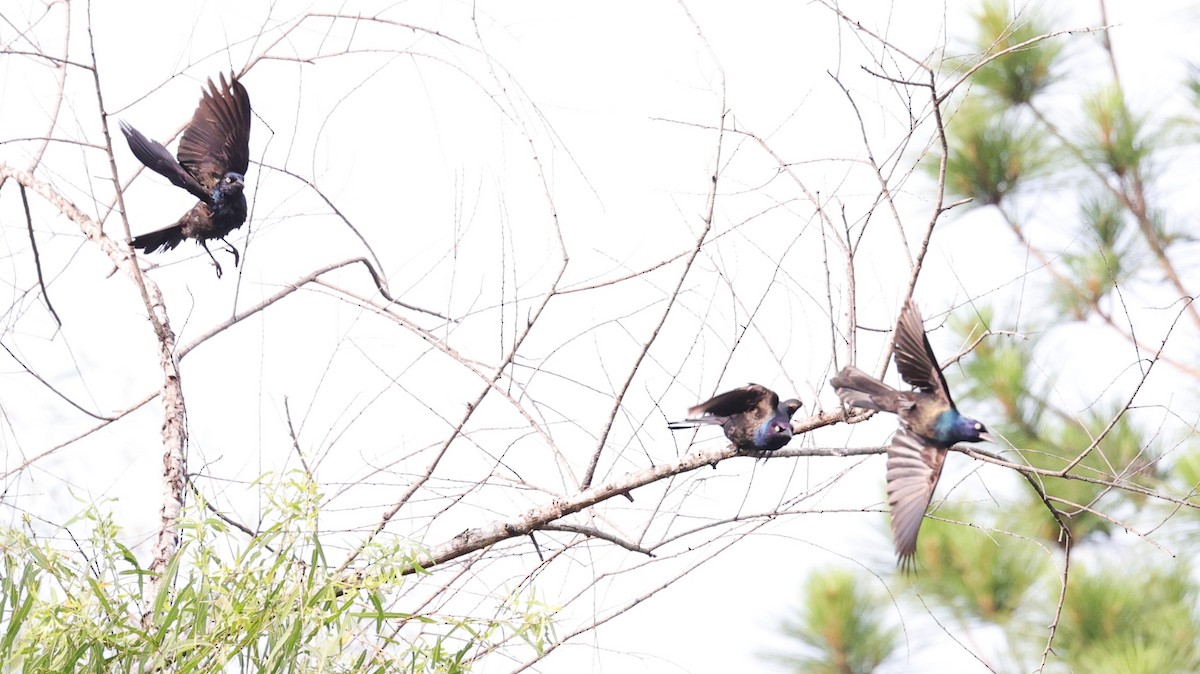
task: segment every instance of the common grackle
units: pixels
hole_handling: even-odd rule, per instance
[[[197,197],[200,201],[171,226],[134,237],[130,242],[132,246],[147,253],[172,249],[188,238],[198,241],[213,260],[218,278],[222,275],[222,268],[208,248],[207,240],[219,238],[233,255],[236,267],[240,258],[238,251],[224,237],[243,224],[247,215],[247,202],[243,191],[245,176],[249,164],[250,100],[245,87],[233,76],[228,83],[221,73],[219,89],[209,78],[208,87],[180,141],[177,161],[162,144],[147,138],[123,120],[119,125],[134,155],[146,166]]]
[[[894,413],[899,417],[900,427],[893,436],[888,452],[887,471],[888,502],[892,509],[892,527],[895,547],[902,567],[911,564],[920,525],[940,475],[949,448],[959,442],[995,441],[983,424],[960,414],[954,404],[945,380],[925,333],[920,313],[910,300],[902,308],[894,334],[894,360],[901,377],[917,391],[901,391],[894,389],[854,366],[847,366],[829,381],[845,405]]]
[[[720,425],[728,439],[740,450],[773,451],[785,446],[792,438],[791,417],[801,406],[800,400],[792,399],[781,402],[775,392],[757,384],[750,384],[718,395],[707,401],[689,409],[687,420],[668,422],[668,429],[677,430],[711,424]]]

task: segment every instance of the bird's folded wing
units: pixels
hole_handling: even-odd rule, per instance
[[[758,384],[750,384],[745,386],[722,393],[705,402],[690,408],[688,412],[689,417],[697,417],[704,414],[725,417],[746,413],[759,408],[764,416],[770,416],[774,414],[779,402],[778,394]]]

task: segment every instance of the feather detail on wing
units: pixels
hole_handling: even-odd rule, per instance
[[[943,396],[947,402],[951,401],[948,387],[926,335],[920,313],[910,299],[901,310],[894,335],[894,359],[898,370],[903,380],[919,390]]]
[[[222,72],[219,89],[211,79],[191,120],[180,141],[178,153],[179,162],[197,181],[211,192],[228,171],[245,175],[249,162],[249,137],[251,122],[251,112],[249,94],[239,80],[232,77],[228,82]]]
[[[120,128],[127,140],[129,146],[135,157],[147,167],[166,178],[173,184],[186,190],[207,203],[211,203],[211,190],[206,190],[170,153],[161,143],[149,139],[128,123],[121,120]]]
[[[909,564],[915,552],[918,533],[926,510],[930,502],[946,458],[946,450],[939,449],[902,427],[894,435],[888,452],[887,469],[887,484],[888,502],[892,509],[892,527],[895,547],[902,566]]]
[[[760,410],[759,417],[764,418],[774,415],[779,403],[778,395],[773,391],[756,383],[722,393],[688,410],[688,417],[693,418],[709,415],[716,417],[726,417],[750,412],[756,409]]]

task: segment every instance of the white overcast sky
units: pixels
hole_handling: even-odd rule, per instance
[[[498,296],[536,298],[558,260],[542,189],[517,126],[534,138],[572,259],[564,284],[584,284],[649,266],[685,249],[699,231],[714,153],[712,127],[725,107],[729,125],[767,137],[817,193],[869,200],[876,187],[846,160],[864,156],[858,126],[830,72],[853,88],[880,148],[893,149],[904,126],[890,87],[872,79],[870,54],[824,5],[802,2],[482,2],[474,3],[95,2],[90,10],[105,102],[113,114],[159,140],[178,130],[195,108],[201,78],[242,65],[302,11],[374,14],[433,30],[468,45],[456,50],[438,38],[361,26],[355,45],[404,34],[409,55],[366,53],[310,62],[262,61],[244,78],[255,108],[251,156],[311,178],[360,226],[382,261],[394,292],[414,304],[457,315],[494,306]],[[695,341],[700,320],[669,325],[662,343],[679,343],[678,353],[658,352],[641,388],[628,403],[658,449],[675,448],[654,406],[674,417],[712,391],[756,381],[802,398],[807,413],[836,401],[824,383],[831,366],[821,252],[791,230],[817,226],[811,206],[793,202],[759,218],[777,195],[797,198],[749,143],[730,143],[715,231],[733,231],[697,263],[710,274],[688,286],[690,311],[710,310],[726,325]],[[283,399],[308,412],[308,429],[344,428],[346,412],[381,388],[380,371],[395,374],[406,404],[460,409],[471,381],[395,352],[422,348],[418,339],[392,345],[386,331],[353,331],[362,313],[311,298],[274,309],[185,361],[193,470],[212,461],[211,473],[242,481],[279,467],[291,451],[280,439]],[[781,518],[635,609],[547,659],[540,671],[695,672],[769,671],[754,654],[781,644],[773,632],[813,567],[890,559],[882,513]],[[61,334],[29,304],[4,341],[98,409],[116,409],[155,388],[157,373],[137,298],[68,224],[58,220],[41,251],[59,275],[50,294],[66,323]],[[253,238],[240,278],[217,279],[194,245],[154,257],[182,344],[230,314],[244,308],[314,267],[362,252],[360,242],[325,215],[326,208],[277,171],[252,166],[246,184],[254,203]],[[88,501],[108,499],[133,543],[144,542],[157,525],[160,408],[152,404],[129,421],[40,465],[18,488],[22,508],[60,522]],[[935,236],[917,300],[936,314],[983,296],[1009,309],[1036,298],[1014,283],[1030,264],[985,212],[948,220]],[[632,348],[620,329],[583,331],[630,313],[628,324],[643,330],[674,275],[567,303],[555,325],[531,339],[532,354],[561,353],[578,368],[554,367],[600,388],[617,385]],[[1197,12],[1186,3],[1113,0],[1107,4],[1125,84],[1141,102],[1168,99],[1196,51]],[[962,53],[972,31],[962,2],[841,2],[840,8],[915,57]],[[86,428],[10,364],[4,394],[7,467]],[[753,491],[769,501],[858,462],[726,461],[693,502],[721,505]],[[0,126],[6,139],[41,132],[54,81],[43,69],[7,56],[0,60]],[[367,455],[380,461],[442,437],[401,412],[348,431],[329,473],[352,480]],[[862,323],[887,329],[904,290],[908,265],[884,236],[859,279]],[[188,197],[147,172],[125,193],[134,234],[168,224],[190,205]],[[41,173],[93,214],[85,195],[105,192],[107,166],[77,149],[54,148]],[[918,619],[907,624],[914,659],[890,671],[986,671],[944,635]],[[882,496],[882,460],[873,458],[852,471],[814,508],[872,508]],[[765,298],[756,322],[776,355],[744,347],[723,372],[736,312],[728,308],[730,284],[747,306]],[[898,201],[910,237],[924,226],[933,189],[927,177],[914,175]],[[90,82],[76,70],[70,80],[82,103],[65,114],[64,135],[93,133]],[[883,419],[807,443],[882,444],[892,422]],[[607,411],[607,400],[562,400],[563,416],[581,419],[581,439]],[[495,333],[464,330],[455,346],[482,360],[496,360]],[[1056,28],[1096,26],[1095,3],[1064,3]],[[87,60],[86,4],[75,3],[71,37],[75,61]],[[7,220],[2,231],[15,260],[28,249],[24,223]],[[347,40],[343,28],[324,36],[315,24],[293,47],[302,56],[323,41]],[[499,107],[478,86],[491,63],[510,100]],[[16,262],[4,273],[15,303],[30,280],[28,266]],[[642,578],[595,601],[611,607],[654,584]],[[337,504],[369,520],[388,496],[369,492],[363,504]],[[884,342],[863,338],[859,364],[876,368]],[[28,162],[28,144],[5,144],[0,159],[20,167]],[[427,532],[434,544],[473,522],[452,519]],[[116,159],[126,177],[137,163],[119,142]],[[23,1],[10,17],[40,15],[42,4]],[[528,302],[508,314],[506,326],[525,319]],[[506,671],[511,663],[496,658],[485,671]],[[4,213],[19,213],[6,189]],[[950,478],[969,474],[951,459]],[[540,594],[554,604],[553,580]],[[784,259],[779,278],[767,262]],[[1102,384],[1118,373],[1093,372]],[[120,239],[115,218],[106,231]]]

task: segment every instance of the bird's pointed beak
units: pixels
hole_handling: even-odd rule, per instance
[[[979,435],[980,439],[994,444],[1000,444],[999,440],[989,432],[984,432]]]

